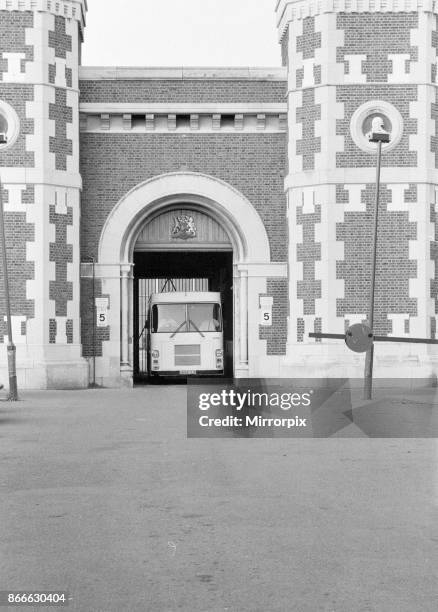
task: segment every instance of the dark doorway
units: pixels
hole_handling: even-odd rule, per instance
[[[232,252],[226,251],[207,252],[203,251],[151,251],[151,252],[134,252],[134,382],[145,382],[147,378],[147,372],[145,350],[145,335],[147,331],[144,326],[147,312],[147,302],[150,292],[169,291],[175,290],[182,291],[212,291],[221,293],[223,309],[224,330],[225,366],[225,376],[233,376],[233,256]]]

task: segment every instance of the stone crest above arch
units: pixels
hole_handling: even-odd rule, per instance
[[[270,263],[270,250],[268,236],[260,216],[247,198],[228,183],[214,177],[195,172],[176,172],[157,176],[137,185],[120,200],[111,212],[104,225],[99,243],[98,262],[102,264],[127,264],[132,262],[134,245],[141,228],[147,221],[164,208],[183,203],[187,206],[193,205],[214,217],[228,233],[235,252],[235,260],[241,263]]]

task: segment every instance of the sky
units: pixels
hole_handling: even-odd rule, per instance
[[[277,38],[275,10],[276,0],[89,0],[82,61],[83,65],[109,66],[279,66],[281,62],[280,48]]]

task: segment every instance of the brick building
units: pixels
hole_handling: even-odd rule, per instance
[[[86,0],[0,0],[0,138],[0,174],[4,205],[19,386],[31,388],[87,387],[95,362],[97,383],[109,386],[131,383],[138,372],[144,289],[169,278],[204,283],[225,295],[226,335],[231,370],[238,377],[362,375],[364,355],[354,355],[342,344],[309,340],[309,331],[343,332],[349,324],[366,320],[369,283],[376,147],[366,139],[373,119],[379,118],[391,138],[383,153],[376,320],[376,331],[387,335],[435,337],[438,287],[435,265],[437,250],[436,196],[438,187],[437,4],[412,0],[279,0],[276,6],[283,67],[268,69],[92,68],[79,65],[86,17]],[[433,346],[393,344],[376,346],[376,371],[379,376],[435,376],[438,356]],[[197,229],[195,237],[176,237],[172,230],[177,218],[191,216]],[[0,377],[6,380],[6,322],[0,316]],[[106,311],[105,325],[94,330],[93,296]],[[271,326],[261,325],[260,309],[272,310]],[[4,312],[3,282],[0,285],[0,309]]]

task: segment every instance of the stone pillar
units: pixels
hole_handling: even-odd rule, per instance
[[[133,320],[132,305],[132,264],[121,265],[121,368],[123,377],[127,371],[131,379],[133,370],[131,353],[132,345],[132,326],[131,321]]]
[[[235,329],[234,333],[235,339],[235,362],[234,366],[235,376],[239,378],[245,378],[249,377],[248,362],[248,269],[238,264],[234,266],[233,274],[235,291],[234,292],[234,307],[235,319],[234,323]]]
[[[240,292],[239,290],[240,297],[240,362],[241,366],[248,366],[248,269],[240,269]]]
[[[438,289],[436,260],[436,186],[438,182],[438,107],[436,96],[438,33],[436,9],[432,3],[391,3],[392,9],[372,1],[318,3],[308,0],[279,0],[277,7],[278,24],[284,62],[288,67],[288,85],[289,173],[285,181],[289,204],[290,266],[290,313],[287,360],[293,372],[316,376],[349,374],[362,377],[364,357],[350,352],[341,341],[317,342],[308,338],[309,331],[342,333],[349,324],[366,320],[371,266],[371,244],[375,178],[376,148],[367,138],[373,118],[381,117],[386,131],[390,132],[391,142],[383,147],[376,299],[375,331],[380,334],[430,337],[435,333]],[[418,345],[381,343],[376,346],[375,371],[378,376],[428,376],[434,373],[437,348]]]
[[[79,109],[78,68],[86,5],[85,0],[33,1],[12,2],[0,0],[0,109],[10,106],[19,118],[16,141],[7,149],[0,148],[0,171],[4,189],[8,250],[10,254],[11,299],[14,323],[19,386],[31,388],[83,387],[88,384],[87,366],[81,355],[79,302],[79,238],[81,178],[79,172]],[[0,320],[0,370],[5,366],[4,323]]]

